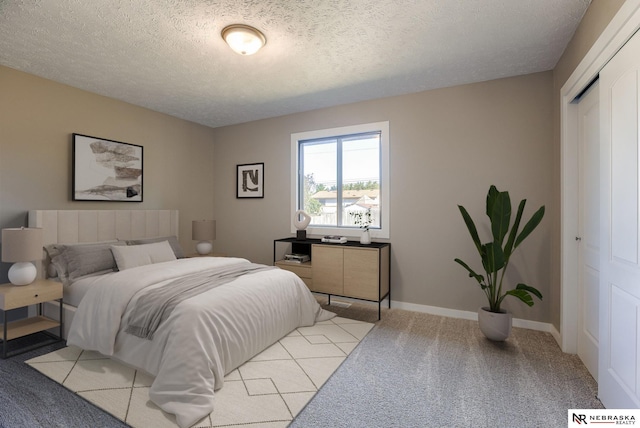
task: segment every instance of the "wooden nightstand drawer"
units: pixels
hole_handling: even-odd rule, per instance
[[[36,280],[31,284],[23,286],[0,285],[0,309],[5,310],[9,310],[22,307],[53,300],[61,299],[63,295],[62,288],[62,283],[44,280]]]

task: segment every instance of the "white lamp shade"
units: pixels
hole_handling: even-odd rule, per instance
[[[262,48],[266,43],[266,38],[260,31],[252,27],[240,24],[234,24],[226,27],[222,30],[221,34],[223,38],[231,48],[237,53],[243,55],[252,55]]]
[[[192,239],[199,241],[206,241],[215,240],[216,236],[216,227],[215,220],[197,220],[192,222]]]
[[[38,228],[9,228],[7,229],[2,229],[2,253],[1,258],[3,262],[28,262],[41,259],[43,255],[42,236],[42,229]]]
[[[2,230],[2,251],[1,258],[3,262],[12,262],[14,263],[9,270],[8,275],[10,282],[15,285],[26,285],[32,283],[35,279],[37,275],[37,270],[31,261],[37,260],[43,258],[42,235],[42,229],[38,228],[10,228]]]

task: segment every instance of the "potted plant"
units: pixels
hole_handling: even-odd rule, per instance
[[[361,244],[370,244],[371,240],[369,228],[373,221],[370,207],[365,211],[357,211],[349,213],[354,217],[354,223],[360,227],[363,231],[360,241]]]
[[[458,205],[459,209],[473,241],[480,256],[485,275],[478,274],[466,263],[456,257],[455,261],[469,272],[469,276],[476,280],[488,299],[489,306],[480,308],[478,312],[479,326],[484,335],[492,340],[500,341],[504,340],[509,336],[511,329],[511,314],[502,309],[501,305],[505,297],[513,295],[529,306],[533,306],[534,302],[532,295],[542,300],[542,295],[536,288],[520,283],[514,288],[503,287],[503,281],[511,256],[515,250],[532,231],[536,228],[543,218],[545,210],[544,206],[540,207],[520,230],[520,224],[526,202],[524,198],[520,203],[513,225],[510,225],[512,209],[509,192],[499,192],[493,184],[488,191],[486,202],[486,213],[490,221],[492,239],[484,244],[481,243],[476,227],[467,210],[463,206]]]

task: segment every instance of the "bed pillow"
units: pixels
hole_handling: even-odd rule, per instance
[[[46,246],[45,244],[44,249],[48,257],[48,261],[46,270],[46,274],[47,278],[55,278],[58,276],[56,268],[51,261],[53,258],[59,254],[57,248],[59,244],[51,244]]]
[[[59,255],[63,248],[63,244],[54,243],[54,244],[45,245],[44,248],[45,251],[48,256],[47,273],[47,278],[54,278],[58,277],[58,272],[56,267],[52,261],[55,257]],[[113,240],[109,242],[114,242]],[[65,273],[66,271],[66,267],[65,268]],[[65,261],[65,267],[66,263]]]
[[[125,246],[112,246],[111,249],[119,270],[125,270],[135,267],[169,261],[177,259],[168,241],[164,240],[156,243]]]
[[[176,258],[185,258],[185,254],[176,236],[166,236],[164,237],[148,238],[132,240],[128,240],[126,241],[128,245],[138,245],[154,243],[165,241],[167,241],[171,247],[174,253]]]
[[[65,285],[69,285],[80,278],[91,275],[101,274],[114,271],[117,267],[111,251],[111,246],[126,246],[126,243],[115,241],[75,244],[53,244],[46,247],[48,254],[53,256],[50,263],[54,266],[59,277]]]

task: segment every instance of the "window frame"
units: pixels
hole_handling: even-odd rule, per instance
[[[295,133],[291,133],[291,211],[292,215],[298,210],[299,182],[299,145],[300,141],[329,138],[339,136],[380,132],[380,201],[381,211],[380,228],[370,228],[371,238],[389,239],[390,235],[389,224],[389,217],[390,209],[389,205],[390,197],[389,172],[389,121],[370,123],[310,131]],[[363,232],[359,228],[349,227],[338,227],[310,225],[306,229],[308,235],[322,236],[327,235],[339,235],[354,238],[359,238]],[[291,222],[291,232],[295,233],[297,229]]]

